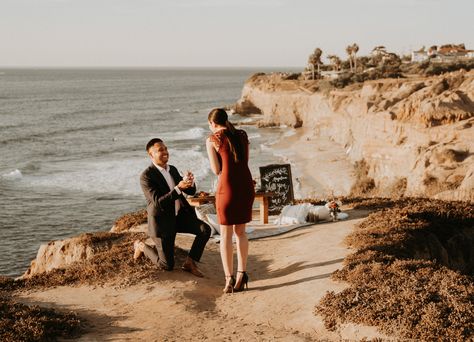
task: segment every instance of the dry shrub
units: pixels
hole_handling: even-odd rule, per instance
[[[282,76],[282,80],[298,80],[300,78],[301,74],[302,73],[289,73],[291,74],[284,75]]]
[[[428,196],[432,196],[443,191],[448,189],[448,185],[447,183],[442,181],[436,177],[430,174],[425,172],[424,176],[423,177],[422,182],[424,186],[424,193],[428,195]]]
[[[256,125],[257,125],[258,128],[264,128],[275,127],[279,127],[280,125],[280,123],[279,122],[267,121],[259,120],[261,121],[258,121]]]
[[[80,331],[80,321],[75,313],[60,313],[50,309],[41,308],[38,306],[29,306],[17,303],[4,296],[0,296],[0,340],[5,342],[30,341],[55,341],[58,337],[69,338],[76,336]]]
[[[355,177],[355,181],[350,191],[351,196],[366,196],[370,194],[374,190],[375,186],[375,182],[372,178],[368,177],[369,168],[365,160],[363,159],[359,161],[356,161],[354,165]]]
[[[425,187],[424,190],[427,195],[433,195],[449,190],[455,190],[460,186],[464,179],[466,175],[452,175],[446,179],[440,179],[426,172],[425,173],[422,182]]]
[[[327,200],[320,199],[314,198],[307,198],[303,199],[295,199],[293,202],[293,204],[297,204],[308,203],[319,206],[324,205],[326,204]]]
[[[441,63],[434,63],[428,64],[428,67],[424,70],[424,74],[430,76],[434,75],[438,75],[446,73],[460,70],[464,70],[468,71],[474,68],[474,60],[457,61]]]
[[[316,307],[316,312],[323,315],[327,328],[335,329],[338,324],[351,321],[357,323],[378,326],[382,331],[404,338],[426,340],[468,340],[474,338],[474,285],[472,276],[474,271],[474,206],[467,202],[448,202],[417,199],[404,199],[400,201],[385,202],[391,209],[385,209],[372,214],[358,226],[356,230],[346,240],[357,251],[346,258],[343,269],[333,273],[333,278],[348,282],[350,287],[337,294],[333,292],[328,293]],[[458,261],[460,255],[464,258],[462,263]],[[444,257],[440,250],[444,250]]]
[[[392,183],[388,190],[389,195],[394,198],[399,198],[403,197],[406,191],[407,185],[407,179],[404,177],[399,177]]]
[[[368,69],[361,73],[353,73],[349,72],[341,75],[335,79],[330,81],[330,84],[336,88],[343,88],[349,85],[356,83],[364,83],[365,81],[382,79],[391,78],[404,78],[402,73],[398,64],[392,65],[383,65]]]
[[[16,288],[15,280],[13,278],[4,276],[0,276],[0,294],[3,292],[1,291],[10,292]]]
[[[447,179],[446,180],[446,188],[450,189],[448,190],[453,190],[459,188],[460,184],[461,185],[465,178],[465,175],[453,175]]]
[[[146,209],[142,209],[144,210],[135,211],[137,212],[128,213],[118,218],[115,222],[114,227],[114,231],[117,232],[122,232],[139,225],[143,224],[147,222],[147,213]]]
[[[455,162],[459,163],[464,161],[468,156],[469,158],[470,152],[467,150],[461,150],[447,149],[443,151],[436,157],[438,157],[438,161],[442,163],[445,162]]]
[[[396,203],[400,203],[400,200],[396,201],[391,198],[375,197],[371,198],[364,197],[351,196],[347,197],[343,197],[339,198],[343,203],[349,205],[354,209],[371,210],[377,210],[385,208],[390,208],[395,207]],[[403,199],[403,201],[408,201],[408,199]]]

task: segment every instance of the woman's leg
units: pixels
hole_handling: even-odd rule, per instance
[[[226,277],[233,275],[233,253],[232,236],[233,234],[232,225],[220,225],[220,235],[221,233],[220,250],[221,258],[225,275]]]
[[[238,266],[237,271],[246,271],[247,267],[248,247],[248,241],[247,236],[245,230],[246,224],[240,224],[238,225],[234,225],[234,231],[236,235],[237,251]],[[236,288],[240,284],[243,274],[241,273],[237,273],[236,284]]]

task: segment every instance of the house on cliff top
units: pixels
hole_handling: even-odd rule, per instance
[[[435,46],[430,47],[427,51],[424,46],[419,50],[412,52],[412,62],[422,62],[429,59],[434,62],[451,62],[461,60],[471,59],[474,58],[474,50],[470,50],[466,49],[464,44],[447,44],[439,47]]]

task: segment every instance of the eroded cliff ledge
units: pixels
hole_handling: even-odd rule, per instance
[[[394,192],[408,196],[426,196],[448,200],[474,200],[474,71],[460,71],[432,77],[410,77],[402,79],[384,79],[352,85],[342,89],[323,89],[323,84],[312,81],[289,80],[277,74],[256,74],[245,83],[241,97],[235,107],[236,111],[243,114],[262,113],[262,125],[287,125],[309,129],[316,135],[329,137],[345,148],[349,159],[354,163],[362,161],[367,168],[367,176],[374,181],[377,195],[389,196]]]

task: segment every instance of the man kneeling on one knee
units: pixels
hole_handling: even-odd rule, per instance
[[[170,271],[174,269],[174,250],[175,240],[177,232],[194,234],[196,236],[182,269],[199,277],[203,276],[196,264],[200,259],[211,233],[211,229],[208,225],[197,218],[194,210],[182,194],[194,195],[196,191],[193,174],[189,170],[183,179],[175,166],[168,164],[169,154],[167,147],[161,139],[156,138],[149,141],[145,147],[153,163],[140,175],[140,183],[147,202],[148,234],[155,244],[155,247],[151,247],[137,240],[134,244],[135,252],[133,258],[137,259],[143,253],[160,268]]]

